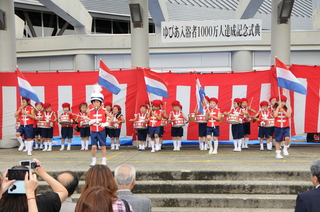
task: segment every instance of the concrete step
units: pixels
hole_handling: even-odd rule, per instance
[[[238,181],[247,180],[254,181],[267,180],[274,181],[278,180],[287,181],[302,181],[309,180],[310,176],[310,172],[286,171],[265,172],[263,171],[259,172],[245,171],[241,172],[237,171],[227,171],[229,172],[221,171],[190,171],[184,170],[186,171],[143,171],[137,172],[137,181],[144,180],[150,180],[154,181],[161,180],[227,180]],[[85,180],[85,171],[79,171],[74,173],[76,173],[80,180]],[[59,172],[48,172],[52,176],[56,176]]]
[[[249,208],[220,208],[206,207],[202,208],[196,207],[183,208],[173,207],[153,207],[152,210],[154,212],[198,212],[233,212],[237,211],[238,212],[291,212],[294,210],[292,209],[280,209],[264,208],[266,209],[256,208],[253,209]]]
[[[199,193],[230,194],[297,194],[314,188],[311,183],[307,181],[220,181],[214,180],[216,181],[138,181],[133,191],[136,193]]]
[[[197,180],[234,180],[238,181],[245,180],[252,180],[256,181],[265,180],[279,180],[300,181],[309,180],[310,176],[310,172],[293,172],[295,171],[290,172],[282,171],[284,172],[279,171],[273,172],[262,172],[264,171],[259,172],[245,171],[241,172],[237,171],[232,172],[232,171],[227,172],[223,171],[173,171],[175,172],[170,171],[166,172],[166,171],[157,172],[151,171],[146,172],[137,172],[137,180]]]
[[[254,195],[232,194],[169,194],[144,194],[143,196],[150,198],[152,202],[153,207],[203,207],[226,208],[277,208],[294,209],[295,203],[296,195]]]
[[[170,194],[174,193],[213,194],[291,194],[295,195],[302,192],[313,189],[313,185],[307,181],[219,181],[214,181],[137,181],[136,185],[133,190],[134,193],[139,194],[150,194],[154,193],[159,194],[159,193]],[[44,181],[39,181],[38,193],[45,193],[51,190],[50,186]],[[84,184],[84,181],[80,181],[77,191],[79,193]]]
[[[251,172],[247,171],[243,172],[239,171],[230,172],[210,171],[175,171],[171,172],[148,171],[137,173],[137,183],[133,190],[133,193],[150,198],[154,207],[153,211],[208,211],[258,211],[274,211],[285,212],[289,210],[293,211],[297,194],[314,188],[309,180],[309,172]],[[80,191],[84,184],[85,172],[77,172],[80,179],[79,186],[73,198],[75,202],[80,196]],[[40,181],[38,191],[40,193],[50,192],[51,188],[46,182]],[[52,172],[53,177],[58,173]]]
[[[291,212],[295,206],[296,195],[254,195],[232,194],[138,194],[151,199],[152,203],[153,211],[174,211],[174,209],[177,211],[221,211],[233,211],[232,208],[236,208],[240,211],[255,211],[253,210],[262,211],[281,211],[281,209],[291,209]],[[81,194],[76,194],[71,197],[75,203],[79,198]],[[192,210],[192,208],[197,208],[200,210]]]

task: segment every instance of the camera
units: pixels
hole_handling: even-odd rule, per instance
[[[29,167],[32,169],[36,168],[37,167],[38,167],[35,161],[20,161],[20,165],[22,166]]]
[[[8,175],[7,173],[8,180],[15,180],[15,181],[8,189],[8,193],[11,194],[25,194],[26,192],[24,182],[25,176],[28,171],[29,173],[29,169],[8,169]]]
[[[29,169],[8,169],[8,180],[11,180],[24,181],[26,173],[27,172],[29,172]]]

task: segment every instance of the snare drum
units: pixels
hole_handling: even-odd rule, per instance
[[[70,115],[62,115],[59,119],[59,124],[64,125],[70,125],[71,124],[71,120],[69,116]]]
[[[144,121],[135,121],[133,126],[134,126],[135,129],[147,129],[148,125],[148,123]]]
[[[274,127],[274,119],[267,119],[263,121],[265,122],[265,126],[263,127]]]
[[[172,125],[172,127],[181,127],[185,126],[185,120],[182,118],[177,118],[179,119],[174,119],[171,121]]]
[[[245,118],[245,122],[253,122],[254,121],[253,117],[255,116],[250,116]]]
[[[196,122],[196,117],[195,113],[190,113],[188,116],[188,121],[191,122]]]
[[[206,115],[196,115],[196,122],[201,123],[207,123],[205,116]]]
[[[227,119],[227,122],[231,124],[239,124],[240,122],[240,117],[235,115],[229,115]]]
[[[90,123],[89,125],[90,119],[86,118],[85,119],[81,119],[80,124],[80,126],[86,127],[90,127]]]
[[[52,122],[42,121],[38,121],[37,126],[39,128],[51,128],[52,126]]]
[[[168,122],[168,120],[166,119],[162,119],[161,121],[161,125],[159,126],[166,126]]]

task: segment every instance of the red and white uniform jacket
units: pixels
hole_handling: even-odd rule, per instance
[[[174,119],[178,119],[183,118],[184,120],[183,113],[180,111],[173,111],[169,112],[171,113],[171,119],[173,120]]]
[[[244,118],[244,122],[249,122],[250,121],[250,117],[251,115],[250,114],[249,107],[244,107],[246,108],[242,108],[242,111],[245,111],[249,113],[249,115],[244,114],[243,116]]]
[[[244,123],[244,115],[242,114],[243,110],[242,108],[238,108],[234,109],[234,107],[231,111],[231,114],[229,115],[234,115],[239,116],[242,121],[241,123]]]
[[[66,112],[68,113],[63,113],[60,115],[60,119],[62,116],[70,117],[69,118],[71,122],[71,124],[69,125],[61,125],[61,127],[73,127],[73,126],[72,122],[73,124],[74,115],[70,114],[72,113]]]
[[[53,111],[47,112],[49,111],[45,111],[44,114],[44,121],[49,122],[50,122],[50,126],[53,127],[53,122],[54,124],[55,115],[54,117],[55,112]]]
[[[137,113],[136,118],[137,122],[138,121],[144,122],[143,121],[145,122],[147,118],[147,113]]]
[[[121,114],[113,114],[114,118],[113,122],[114,121],[115,122],[122,121],[122,118],[120,118],[124,116]],[[121,129],[122,125],[122,122],[115,124],[115,129]]]
[[[259,122],[258,123],[260,127],[262,125],[260,124],[261,122],[266,120],[271,119],[273,118],[272,114],[273,113],[269,111],[269,109],[266,111],[263,110],[259,111],[259,114],[257,118],[259,119]]]
[[[207,127],[215,127],[220,125],[220,122],[217,120],[213,118],[208,118],[207,123]],[[220,111],[220,109],[218,108],[210,108],[205,112],[209,112],[210,116],[213,116],[218,117],[218,115]]]
[[[289,119],[290,118],[287,118],[283,112],[279,111],[278,114],[277,118],[276,116],[275,119],[275,127],[278,127],[283,128],[288,127],[290,126]],[[287,109],[284,110],[287,111]]]
[[[274,108],[272,105],[269,105],[268,108],[269,111],[273,113],[275,109]]]
[[[179,119],[183,119],[184,120],[183,114],[182,111],[172,111],[170,112],[171,116],[171,120]],[[171,121],[172,125],[174,125],[173,121],[172,123]]]
[[[44,116],[44,112],[41,110],[42,111],[35,110],[35,115],[38,119],[43,120]],[[36,128],[37,126],[38,121],[36,120],[35,119],[33,127]]]
[[[79,115],[78,120],[78,126],[77,124],[78,128],[84,128],[81,123],[83,120],[88,119],[89,119],[88,115],[90,115],[86,112],[79,112],[78,115]]]
[[[153,127],[157,127],[161,126],[161,119],[159,120],[153,115],[151,116],[150,117],[149,126]],[[161,113],[161,110],[156,110],[152,112],[155,113],[156,113],[158,117]]]
[[[31,118],[28,116],[21,113],[20,125],[28,125],[32,124],[33,125],[35,121],[33,118]],[[34,109],[33,106],[29,105],[28,105],[22,110],[25,110],[27,114],[31,114],[33,109]]]
[[[97,109],[94,108],[90,109],[90,113],[89,118],[96,121],[95,123],[91,125],[91,131],[95,132],[99,132],[105,129],[105,127],[102,127],[101,124],[106,122],[106,114],[107,112],[105,108],[101,108],[101,107]]]

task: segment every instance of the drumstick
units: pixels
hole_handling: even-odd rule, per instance
[[[195,111],[198,109],[198,102],[195,106],[194,112]]]
[[[81,115],[73,113],[69,113],[78,117],[81,117]]]
[[[75,115],[78,117],[76,118],[81,117],[81,115],[73,113],[69,113]],[[91,122],[92,118],[91,120],[88,116],[86,119],[89,119]]]

